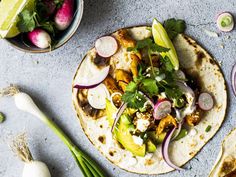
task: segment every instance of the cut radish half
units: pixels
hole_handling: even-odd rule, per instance
[[[85,59],[83,61],[76,75],[74,88],[83,89],[88,89],[93,88],[97,86],[106,78],[109,73],[110,65],[106,66],[102,68],[97,67],[92,61],[92,56],[88,55],[87,55]]]
[[[223,12],[225,13],[222,13],[218,16],[217,21],[217,26],[219,29],[220,30],[224,32],[229,32],[233,30],[234,26],[234,20],[233,15],[228,12]]]
[[[203,92],[205,93],[202,93],[199,95],[198,102],[199,107],[203,110],[206,110],[207,111],[212,109],[214,104],[214,102],[212,97],[209,93]]]
[[[96,50],[99,56],[100,55],[102,57],[106,58],[110,57],[115,54],[118,48],[118,44],[115,38],[111,36],[105,36],[103,37],[102,37],[96,40],[95,45]]]
[[[109,98],[110,96],[109,92],[104,84],[101,84],[96,87],[88,90],[88,94],[87,98],[89,103],[93,108],[98,109],[105,109],[106,105],[106,98]]]
[[[170,113],[171,113],[171,102],[168,100],[165,99],[163,100],[158,101],[154,107],[153,117],[158,120],[159,120],[165,117]]]

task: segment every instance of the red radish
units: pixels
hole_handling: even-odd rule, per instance
[[[110,57],[115,54],[118,48],[118,44],[115,38],[111,36],[105,36],[103,37],[102,37],[96,40],[95,45],[96,50],[99,56],[100,55],[102,57],[106,58]]]
[[[31,42],[36,46],[43,49],[47,48],[51,46],[51,38],[50,36],[46,31],[39,28],[35,29],[31,32],[28,33],[28,37]]]
[[[71,23],[73,19],[74,13],[74,0],[64,0],[64,1],[61,8],[60,7],[56,13],[54,21],[55,21],[55,24],[58,30],[65,30]]]
[[[203,110],[206,110],[207,111],[212,109],[214,104],[214,102],[212,96],[208,93],[204,92],[200,94],[198,99],[198,103],[199,107]]]
[[[159,101],[155,104],[154,108],[153,117],[158,120],[159,120],[167,116],[167,114],[171,113],[171,102],[168,100],[164,99]]]
[[[229,32],[233,30],[234,26],[234,19],[232,14],[228,12],[224,12],[220,14],[217,18],[217,26],[219,29],[220,30],[224,32]]]

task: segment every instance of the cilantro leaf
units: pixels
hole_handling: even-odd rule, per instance
[[[139,91],[134,91],[136,92],[125,92],[122,96],[122,101],[126,102],[128,107],[136,109],[142,108],[144,105],[144,104],[146,101],[145,97],[139,93],[137,92]]]
[[[19,15],[19,20],[17,24],[17,26],[20,32],[28,32],[33,31],[36,26],[35,18],[36,14],[37,13],[27,10],[22,11]]]
[[[165,88],[165,92],[168,98],[173,99],[180,99],[183,95],[183,94],[179,88],[177,87],[172,86],[174,87],[171,88],[167,87]]]
[[[150,46],[150,49],[152,53],[157,52],[161,53],[163,52],[167,52],[171,49],[163,47],[154,43]]]
[[[184,32],[186,28],[186,24],[184,20],[172,18],[170,19],[169,19],[165,21],[164,22],[164,27],[166,30],[170,39],[172,40],[179,34]]]
[[[144,78],[141,82],[141,84],[140,88],[151,96],[156,95],[158,93],[158,89],[157,84],[155,79],[147,78],[145,80]]]
[[[55,27],[53,23],[48,21],[48,22],[41,23],[40,26],[41,27],[50,33],[54,36],[55,36],[56,30],[55,32]]]
[[[164,69],[168,71],[169,72],[173,71],[174,69],[174,67],[170,60],[168,56],[164,56],[166,57],[161,57],[160,61],[161,61],[164,67]]]
[[[129,92],[135,92],[137,89],[137,84],[135,82],[131,81],[126,87],[126,90],[124,91]]]

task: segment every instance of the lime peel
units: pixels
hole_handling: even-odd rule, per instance
[[[28,10],[34,9],[35,2],[34,4],[34,1],[36,0],[10,0],[12,1],[6,0],[2,0],[0,3],[0,38],[11,38],[17,36],[20,32],[17,27],[17,23],[19,19],[18,17],[19,13],[23,11],[25,9],[30,9]]]

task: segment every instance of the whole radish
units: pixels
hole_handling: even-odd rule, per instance
[[[56,13],[54,21],[55,21],[56,28],[59,30],[65,30],[71,23],[73,19],[74,11],[74,0],[64,0],[63,5],[62,3],[61,9],[60,7]]]
[[[24,163],[25,164],[23,170],[22,177],[51,177],[50,171],[45,163],[40,161],[36,161],[34,160],[30,151],[27,144],[26,139],[26,135],[24,134],[20,134],[15,138],[10,146],[12,149],[16,154]]]
[[[31,42],[36,46],[43,49],[47,48],[51,46],[51,38],[50,36],[46,31],[39,28],[34,29],[32,32],[30,32],[28,33],[28,37]]]

